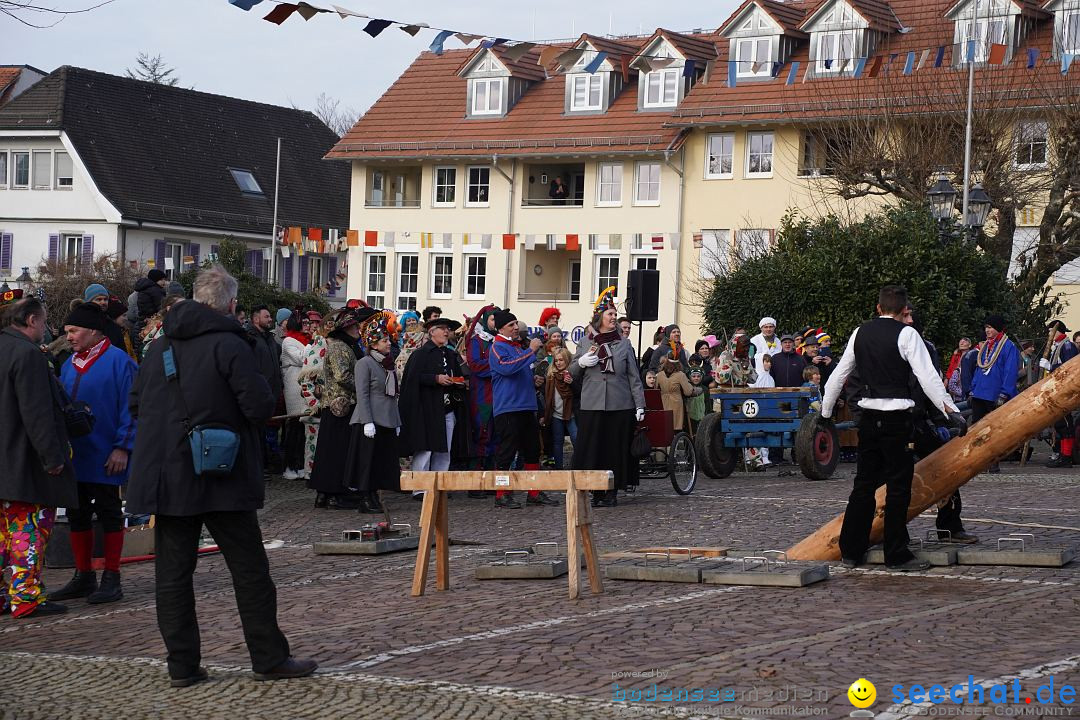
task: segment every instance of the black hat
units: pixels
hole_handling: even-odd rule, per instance
[[[794,341],[794,337],[792,334],[788,333],[789,334],[784,334],[780,337],[781,342],[786,340],[789,341]]]
[[[498,311],[494,314],[494,324],[496,330],[500,330],[508,324],[517,320],[516,316],[507,309]]]
[[[149,270],[147,278],[156,283],[161,280],[166,278],[166,274],[162,271],[156,268]]]
[[[1067,333],[1070,331],[1066,326],[1063,321],[1059,320],[1054,320],[1047,325],[1047,329],[1055,329],[1061,333]]]
[[[363,306],[352,309],[359,323],[367,320],[380,312],[380,311],[369,306]]]
[[[461,323],[446,317],[439,317],[428,321],[424,326],[426,330],[430,331],[433,327],[446,327],[449,331],[453,332],[461,327]]]
[[[985,319],[984,325],[992,327],[1000,333],[1004,330],[1006,324],[1003,316],[999,314],[991,314]]]
[[[107,325],[108,320],[104,311],[97,305],[93,303],[81,303],[74,308],[69,314],[64,323],[65,326],[72,326],[94,330],[104,331]]]

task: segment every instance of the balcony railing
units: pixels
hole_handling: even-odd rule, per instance
[[[365,199],[365,207],[370,208],[420,208],[420,199],[385,199],[381,200]]]
[[[559,200],[548,198],[527,198],[523,198],[522,207],[583,207],[584,203],[584,199],[578,199],[570,198]]]
[[[518,301],[525,302],[576,302],[580,300],[580,294],[572,294],[568,292],[560,292],[556,293],[546,292],[537,292],[519,291],[517,294]]]

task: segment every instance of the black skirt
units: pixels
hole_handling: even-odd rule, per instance
[[[319,412],[320,419],[318,440],[311,474],[307,484],[309,488],[328,494],[339,494],[347,492],[349,483],[347,460],[351,438],[350,418],[352,411],[351,406],[348,414],[343,417],[335,416],[328,408]]]
[[[364,435],[362,424],[353,424],[351,428],[351,439],[347,461],[348,472],[347,476],[350,486],[363,492],[382,490],[400,491],[400,466],[396,446],[397,438],[395,429],[376,425],[376,436],[370,439]]]
[[[573,469],[609,470],[614,473],[615,489],[625,490],[627,486],[637,486],[639,479],[639,462],[630,455],[629,449],[636,424],[634,409],[611,411],[588,411],[579,409],[576,414],[578,425],[578,439],[574,446],[573,459]]]

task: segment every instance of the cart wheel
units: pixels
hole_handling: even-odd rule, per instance
[[[710,413],[703,418],[698,425],[695,436],[695,451],[697,466],[707,477],[715,479],[723,477],[713,464],[708,442],[713,434],[718,432],[718,426],[720,419],[719,413]]]
[[[722,443],[722,437],[718,434],[713,443],[713,462],[720,478],[725,478],[731,475],[736,469],[741,452],[741,448],[736,448],[724,447],[718,443]]]
[[[695,487],[697,476],[697,467],[695,447],[690,437],[686,432],[679,431],[675,433],[668,454],[668,467],[673,488],[679,495],[689,495]]]
[[[811,413],[801,420],[795,443],[795,451],[801,470],[806,477],[813,480],[824,480],[830,478],[839,462],[839,447],[838,434],[832,421],[822,419],[818,413]]]

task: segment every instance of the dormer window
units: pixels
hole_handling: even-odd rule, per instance
[[[480,78],[470,80],[471,93],[472,99],[471,114],[475,116],[482,115],[502,115],[504,78]]]
[[[1031,22],[1022,16],[1021,6],[1017,0],[990,0],[989,4],[982,0],[961,0],[945,13],[955,24],[953,43],[957,44],[954,56],[954,66],[965,67],[970,59],[979,64],[989,62],[993,45],[1004,45],[1007,51],[1003,61],[1007,64],[1016,47],[1022,42]]]
[[[1080,7],[1070,11],[1060,13],[1062,30],[1061,37],[1062,52],[1065,54],[1080,54]]]
[[[817,33],[816,73],[824,75],[841,73],[848,69],[856,56],[856,49],[860,46],[863,34],[862,30],[845,30]]]
[[[585,73],[569,75],[567,79],[571,89],[570,111],[597,111],[603,109],[603,89],[606,73]]]
[[[990,17],[973,20],[962,20],[957,23],[957,39],[960,50],[959,65],[966,65],[972,52],[969,48],[969,42],[974,41],[973,55],[975,63],[983,63],[988,59],[991,45],[996,44],[1005,44],[1007,37],[1007,19],[1003,17]]]
[[[775,65],[787,62],[793,49],[808,36],[796,26],[804,18],[804,10],[789,5],[761,0],[754,0],[729,19],[717,32],[729,41],[729,57],[736,61],[737,77],[741,79],[772,78]]]
[[[771,37],[757,37],[755,38],[742,38],[737,40],[735,45],[738,77],[771,77],[773,60],[772,41]]]
[[[676,107],[678,100],[678,84],[682,73],[681,69],[669,68],[648,72],[645,77],[645,92],[643,102],[644,107],[649,108]]]

